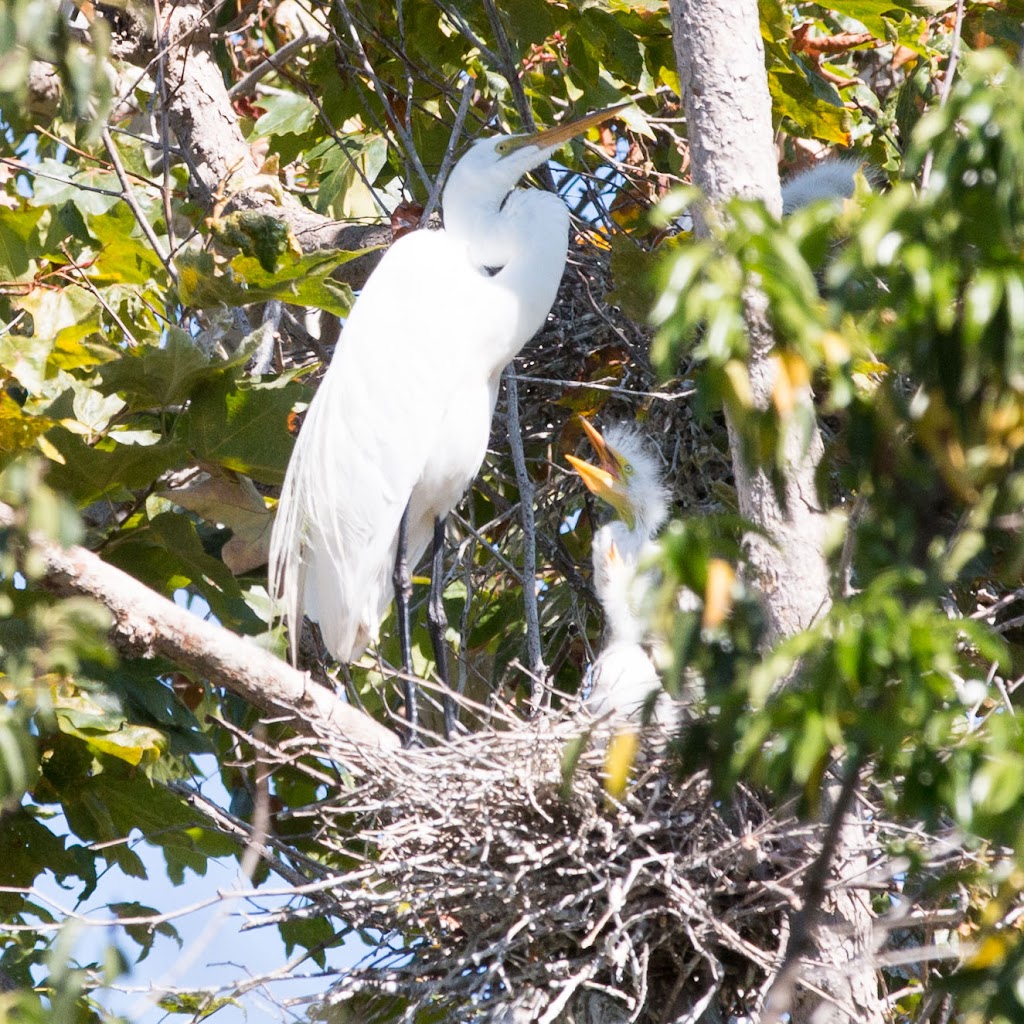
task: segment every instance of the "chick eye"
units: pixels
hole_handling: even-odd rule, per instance
[[[632,475],[634,471],[632,465],[627,463],[624,467],[624,473],[628,476]]]

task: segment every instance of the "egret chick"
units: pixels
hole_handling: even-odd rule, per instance
[[[603,436],[584,419],[583,424],[601,463],[597,466],[572,456],[566,456],[590,491],[613,507],[620,517],[599,528],[593,537],[592,552],[594,569],[593,584],[605,616],[605,639],[600,654],[591,667],[586,706],[596,716],[608,715],[639,724],[650,704],[652,720],[665,727],[674,724],[677,718],[670,696],[663,690],[655,665],[643,643],[647,633],[643,608],[652,584],[651,573],[641,567],[655,549],[652,540],[667,518],[669,497],[657,459],[637,429],[625,424],[612,425]]]

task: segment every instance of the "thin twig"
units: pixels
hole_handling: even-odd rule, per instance
[[[697,390],[696,385],[685,381],[679,391],[673,392],[640,390],[593,381],[576,381],[519,374],[514,374],[515,380],[520,383],[549,385],[569,389],[577,389],[594,390],[626,396],[635,399],[652,399],[664,401],[676,401],[694,397]]]
[[[514,373],[507,369],[505,375],[507,414],[507,433],[514,464],[524,537],[521,576],[523,589],[527,650],[531,677],[535,680],[546,678],[546,672],[541,645],[536,589],[536,528],[534,512],[534,488],[526,467],[518,405],[518,387]],[[542,691],[547,688],[534,686],[533,691],[534,704],[543,696]]]
[[[172,282],[177,283],[177,273],[137,201],[128,176],[122,163],[116,146],[107,127],[103,127],[101,137],[122,188],[121,197],[129,207],[147,240],[165,268]]]
[[[467,77],[463,85],[460,103],[443,159],[420,220],[421,227],[427,224],[439,201],[442,189],[454,160],[454,155],[457,149],[476,84],[472,78]]]
[[[304,29],[301,34],[283,45],[267,57],[228,90],[228,95],[231,99],[249,94],[261,80],[269,74],[280,70],[291,58],[296,53],[312,42],[322,42],[328,38],[326,30],[322,37],[315,38]]]
[[[62,243],[60,248],[70,266],[74,269],[85,288],[90,291],[102,307],[109,315],[120,330],[124,338],[134,347],[138,347],[138,342],[131,331],[121,319],[115,310],[108,303],[105,298],[85,272],[83,268],[76,262],[66,244]]]
[[[387,98],[387,91],[377,75],[364,48],[354,21],[344,0],[337,0],[336,7],[345,24],[363,68],[373,84],[376,95],[385,108],[390,126],[399,137],[406,157],[413,166],[425,189],[430,190],[431,181],[421,162],[410,134],[406,132],[401,122],[395,115]]]
[[[964,0],[957,0],[954,25],[952,33],[951,47],[946,70],[939,92],[939,108],[944,107],[948,101],[952,88],[960,56],[964,7]],[[934,150],[929,149],[922,168],[920,188],[923,193],[928,189],[934,158]]]

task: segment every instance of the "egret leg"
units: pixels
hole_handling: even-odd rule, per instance
[[[404,705],[408,729],[406,740],[406,746],[412,745],[417,739],[418,714],[415,685],[412,674],[411,641],[409,603],[412,590],[412,583],[407,559],[409,510],[407,506],[400,520],[395,564],[393,576],[400,647],[404,677],[403,684]]]
[[[448,622],[443,603],[445,517],[437,517],[434,524],[431,577],[427,619],[429,633],[435,657],[437,674],[442,684],[442,702],[445,738],[451,739],[455,731],[457,716],[456,703],[450,691],[445,638]]]

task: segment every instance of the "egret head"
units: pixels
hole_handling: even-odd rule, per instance
[[[597,466],[570,455],[565,456],[591,492],[612,506],[629,529],[650,538],[655,534],[667,517],[669,496],[657,457],[636,427],[626,423],[612,424],[603,436],[587,421],[581,418],[581,422],[594,448],[598,461]]]
[[[443,205],[447,227],[453,213],[458,216],[461,206],[468,201],[492,204],[496,210],[524,174],[544,163],[566,142],[610,118],[628,104],[622,104],[590,114],[577,120],[532,134],[493,136],[476,141],[454,167],[444,188]]]

